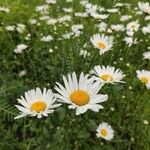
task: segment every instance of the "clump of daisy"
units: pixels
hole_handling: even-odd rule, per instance
[[[111,49],[113,45],[113,38],[111,37],[105,36],[103,33],[102,35],[98,34],[94,34],[91,38],[92,39],[90,39],[92,43],[95,47],[96,48],[100,49],[99,50],[100,55],[101,55],[110,50],[111,50]]]
[[[150,89],[150,71],[144,70],[140,70],[142,71],[138,70],[136,71],[137,75],[137,76],[142,83],[146,85],[145,86],[148,88],[146,89]]]
[[[119,69],[115,69],[115,67],[113,67],[109,66],[109,65],[105,67],[106,66],[97,65],[99,66],[95,66],[94,68],[94,72],[96,76],[96,80],[97,80],[103,83],[109,83],[113,84],[119,82],[124,83],[122,80],[125,76],[121,70]]]
[[[17,105],[15,105],[21,112],[22,113],[14,118],[16,119],[27,116],[33,116],[31,117],[38,116],[36,117],[41,118],[43,116],[48,116],[48,114],[53,113],[55,108],[61,105],[62,104],[54,104],[56,100],[57,99],[53,97],[53,94],[51,90],[44,88],[43,91],[39,88],[34,89],[36,90],[33,89],[26,92],[25,93],[25,97],[21,96],[21,97],[22,98],[18,99],[18,103],[19,103],[23,106]]]
[[[99,94],[98,93],[101,88],[104,85],[99,83],[101,82],[94,82],[94,78],[93,77],[89,78],[89,75],[84,75],[82,72],[80,75],[79,80],[77,80],[77,77],[75,72],[71,73],[73,74],[69,74],[67,78],[64,75],[63,78],[64,86],[59,83],[55,83],[58,85],[55,88],[58,93],[55,95],[59,100],[61,102],[66,103],[69,105],[69,109],[76,109],[76,115],[82,114],[86,112],[89,108],[90,109],[93,111],[97,112],[104,107],[99,104],[109,99],[107,95]]]
[[[109,123],[104,122],[100,124],[99,125],[96,130],[97,134],[96,132],[96,136],[99,138],[102,138],[106,140],[111,141],[113,139],[114,135],[114,131],[110,125],[107,124]]]

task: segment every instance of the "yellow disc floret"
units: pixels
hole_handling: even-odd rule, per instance
[[[90,98],[89,94],[85,91],[81,90],[77,90],[73,92],[70,96],[71,101],[77,105],[80,106],[82,106],[88,103],[90,99]]]
[[[106,48],[106,44],[103,42],[99,42],[98,45],[99,48],[102,49]]]
[[[103,74],[101,77],[102,80],[107,81],[112,81],[113,79],[113,77],[111,75]]]
[[[141,82],[144,82],[142,83],[147,84],[149,81],[147,77],[142,77],[140,78]]]
[[[105,137],[106,135],[107,137],[107,130],[106,129],[102,129],[100,132],[101,135]]]
[[[31,106],[31,110],[39,113],[40,112],[45,110],[46,108],[46,103],[45,103],[41,101],[36,101],[38,102],[34,102]]]

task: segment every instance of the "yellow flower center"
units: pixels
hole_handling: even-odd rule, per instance
[[[101,50],[102,49],[106,48],[106,44],[103,42],[98,42],[98,46]]]
[[[41,101],[36,101],[38,102],[34,102],[31,106],[31,110],[33,111],[40,112],[45,110],[46,108],[46,103],[45,103]]]
[[[140,80],[145,84],[147,84],[149,81],[147,77],[141,77]]]
[[[88,93],[82,90],[77,90],[73,92],[70,96],[71,101],[77,105],[80,106],[82,106],[88,103],[90,99],[90,97]]]
[[[101,76],[101,79],[105,81],[109,81],[107,80],[112,81],[113,79],[114,78],[110,75],[105,74]]]
[[[106,135],[107,137],[107,130],[106,129],[102,129],[100,132],[101,135],[105,137]]]
[[[131,29],[132,27],[134,30],[135,26],[136,25],[131,25]]]

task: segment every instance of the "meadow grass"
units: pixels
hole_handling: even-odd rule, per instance
[[[44,0],[4,0],[0,2],[0,6],[6,7],[10,9],[9,13],[0,13],[0,25],[1,29],[0,44],[0,128],[0,150],[45,150],[49,149],[56,150],[79,150],[83,149],[100,150],[146,150],[150,149],[150,130],[149,125],[143,124],[143,120],[149,120],[150,115],[150,94],[148,89],[142,84],[141,84],[136,76],[136,70],[144,69],[149,70],[150,66],[149,61],[143,60],[143,54],[149,45],[149,35],[144,35],[140,32],[136,33],[136,36],[139,40],[142,39],[139,43],[130,47],[124,42],[125,32],[114,33],[114,45],[112,50],[103,55],[99,55],[98,50],[94,49],[90,39],[93,34],[99,33],[98,28],[94,25],[99,22],[89,17],[85,18],[75,17],[73,13],[78,11],[83,13],[84,9],[79,3],[79,0],[75,0],[71,3],[67,3],[63,0],[57,0],[57,4],[50,6],[48,16],[56,18],[67,14],[61,9],[65,7],[73,8],[73,12],[69,13],[72,17],[72,20],[66,24],[47,25],[44,21],[39,21],[41,25],[35,26],[30,24],[29,19],[34,18],[38,19],[40,16],[35,10],[36,6],[44,4]],[[35,118],[25,118],[18,120],[12,119],[20,112],[13,106],[17,103],[17,99],[26,91],[38,87],[44,87],[53,89],[56,81],[62,82],[62,76],[74,71],[79,75],[81,72],[88,73],[95,66],[100,64],[105,65],[111,65],[121,69],[126,75],[125,84],[107,85],[100,91],[109,96],[108,101],[103,104],[104,108],[97,113],[89,111],[77,117],[74,110],[69,110],[66,104],[61,107],[57,108],[53,114],[46,118],[39,119]],[[109,25],[120,23],[119,17],[123,14],[133,15],[132,21],[138,19],[141,26],[148,24],[144,20],[145,16],[137,17],[132,9],[137,6],[138,0],[123,0],[119,2],[127,2],[131,3],[131,9],[121,8],[119,13],[112,14],[105,22]],[[112,125],[115,132],[114,139],[110,142],[100,139],[95,136],[95,131],[98,124],[104,121]],[[80,37],[64,39],[60,36],[70,31],[70,27],[75,24],[83,24],[84,30]],[[26,25],[26,31],[21,34],[17,32],[9,32],[4,28],[9,25],[15,25],[18,23],[22,23]],[[112,0],[90,0],[91,3],[101,5],[107,8],[111,8],[116,2]],[[13,50],[16,48],[16,44],[25,43],[28,45],[28,49],[19,54],[15,54]],[[49,43],[44,43],[40,41],[41,35],[50,35],[55,38]],[[79,55],[81,49],[86,42],[87,44],[86,49],[91,55],[85,58]],[[23,77],[17,76],[23,69],[27,72]],[[26,41],[24,37],[29,33],[31,34],[31,39]],[[49,49],[53,49],[53,53],[49,53]],[[131,64],[128,68],[126,64]],[[133,87],[130,90],[129,86]]]

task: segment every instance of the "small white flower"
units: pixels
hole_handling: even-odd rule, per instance
[[[148,25],[142,28],[142,30],[144,34],[149,33],[150,33],[150,24],[148,24]]]
[[[26,73],[26,72],[27,71],[24,70],[20,71],[18,75],[19,77],[23,77]]]
[[[133,21],[129,23],[128,22],[126,29],[130,31],[138,31],[138,30],[140,26],[141,25],[137,22],[139,21]]]
[[[53,40],[53,37],[50,35],[46,36],[43,36],[41,39],[41,41],[45,42],[49,42]]]
[[[19,33],[23,33],[25,30],[25,25],[20,23],[18,24],[17,25],[16,29]]]
[[[47,24],[49,25],[53,25],[57,23],[57,20],[53,18],[51,18],[47,20]]]
[[[42,93],[41,88],[37,88],[34,90],[35,89],[31,90],[25,92],[25,97],[21,96],[21,99],[18,99],[18,103],[19,103],[23,106],[18,105],[14,105],[21,111],[21,114],[14,118],[16,119],[27,116],[33,116],[31,117],[37,116],[39,118],[43,117],[41,116],[46,116],[47,118],[48,114],[49,114],[54,112],[54,108],[58,107],[62,104],[54,104],[56,100],[57,99],[53,97],[53,94],[51,90],[44,88]]]
[[[114,67],[108,66],[107,67],[98,65],[99,66],[95,66],[94,68],[94,72],[96,76],[96,80],[97,80],[103,83],[109,83],[113,84],[119,82],[124,83],[122,80],[125,76],[121,70],[119,69],[115,69]]]
[[[36,9],[37,12],[46,12],[48,10],[49,6],[45,4],[46,5],[37,6]]]
[[[16,48],[14,50],[15,53],[22,53],[22,51],[26,49],[28,46],[24,44],[18,44]]]
[[[11,26],[6,26],[6,30],[9,31],[14,31],[15,30],[15,26],[13,25]]]
[[[143,120],[143,124],[148,125],[149,123],[149,121],[147,120]]]
[[[121,22],[127,21],[133,17],[129,15],[123,15],[122,17],[121,15],[120,21],[123,21]]]
[[[29,23],[35,25],[33,24],[37,24],[37,20],[35,19],[31,19],[30,18]]]
[[[56,4],[57,1],[55,0],[45,0],[47,4]]]
[[[146,13],[150,14],[150,6],[148,2],[138,2],[138,7],[139,5],[140,10]]]
[[[111,141],[113,139],[114,135],[114,131],[110,125],[107,124],[109,123],[104,122],[100,124],[99,125],[96,130],[97,134],[96,132],[96,135],[99,139],[100,137],[106,140]]]
[[[147,89],[150,89],[150,71],[144,70],[140,70],[142,71],[138,70],[137,71],[136,70],[137,76],[142,83],[146,85]]]
[[[108,9],[106,10],[110,13],[115,13],[119,11],[117,8],[113,8],[112,9]]]
[[[144,52],[143,55],[144,59],[146,59],[150,60],[150,51],[148,52]]]
[[[145,16],[145,20],[150,20],[150,14],[149,16]]]
[[[133,44],[137,44],[137,39],[133,39],[132,37],[126,37],[123,39],[129,47],[133,45]]]
[[[111,29],[118,32],[119,31],[123,31],[121,32],[125,31],[125,28],[123,24],[119,24],[115,25],[111,25]]]
[[[111,50],[111,49],[113,45],[113,38],[111,37],[105,36],[103,33],[102,35],[98,34],[94,34],[90,39],[92,43],[95,47],[99,49],[99,51],[100,55],[101,55],[110,50]]]
[[[8,13],[10,10],[9,8],[1,7],[0,6],[0,11]]]
[[[106,31],[107,27],[107,24],[105,22],[102,22],[98,25],[99,29],[100,32]]]

